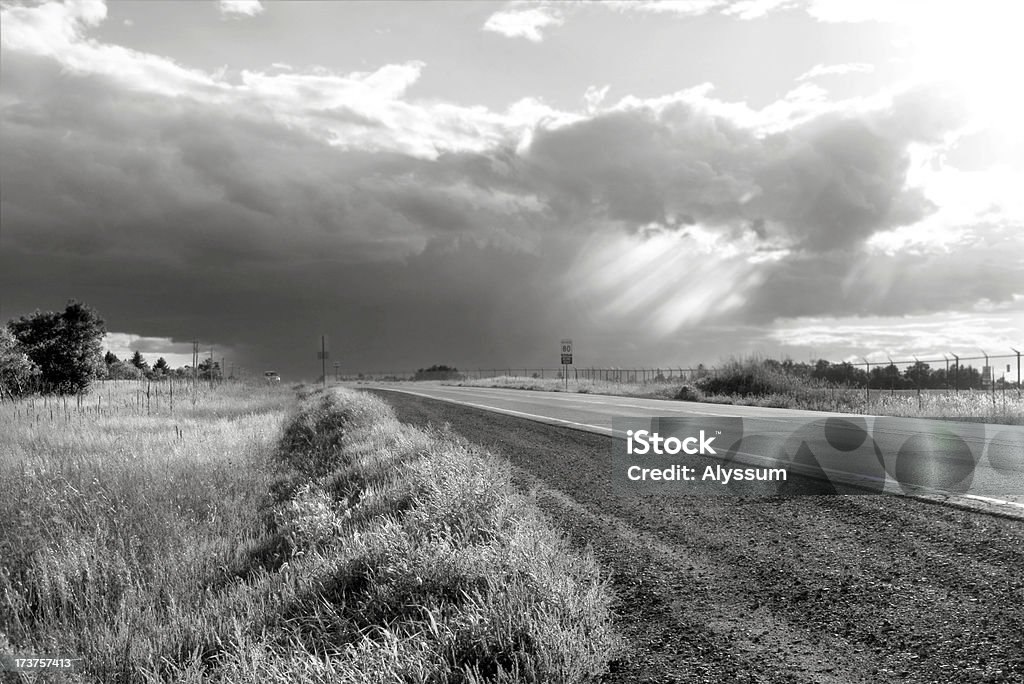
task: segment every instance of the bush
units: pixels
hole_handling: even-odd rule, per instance
[[[461,379],[462,375],[458,372],[457,368],[444,365],[434,365],[425,369],[418,369],[412,380],[454,380]]]
[[[753,359],[734,360],[715,370],[713,375],[700,378],[696,383],[697,388],[707,395],[723,395],[745,397],[761,397],[776,394],[790,394],[805,390],[809,385],[820,384],[807,379],[791,375],[778,365],[760,362]]]
[[[16,339],[8,328],[4,327],[0,329],[0,395],[5,394],[12,397],[16,397],[28,392],[39,375],[39,371],[35,364],[27,357],[19,347]]]
[[[684,383],[678,390],[674,398],[681,401],[702,401],[702,393],[695,387]]]

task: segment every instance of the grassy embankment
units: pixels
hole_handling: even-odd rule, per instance
[[[892,394],[887,390],[872,389],[869,403],[863,389],[834,387],[823,381],[791,375],[782,370],[766,366],[753,359],[731,361],[716,368],[716,373],[690,382],[679,381],[640,383],[623,383],[598,380],[568,380],[568,391],[573,392],[741,405],[892,416],[945,418],[953,420],[979,421],[1007,424],[1024,424],[1024,400],[1015,390],[993,393],[981,391],[925,391],[920,394],[905,391]],[[510,377],[504,376],[477,380],[466,380],[445,384],[565,392],[565,380]]]
[[[503,465],[446,434],[424,432],[400,425],[385,403],[360,394],[314,395],[288,417],[294,394],[288,390],[225,385],[169,411],[147,411],[130,399],[135,383],[126,383],[121,401],[107,402],[107,411],[58,413],[52,422],[45,407],[0,406],[0,522],[0,651],[29,655],[77,655],[84,659],[77,681],[369,682],[580,681],[603,670],[612,641],[608,619],[608,594],[593,560],[568,548],[528,502],[514,492]]]

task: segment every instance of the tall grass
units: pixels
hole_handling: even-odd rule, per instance
[[[416,430],[398,423],[386,404],[366,395],[314,395],[289,417],[293,396],[288,390],[223,386],[171,415],[92,415],[44,421],[21,408],[0,408],[4,429],[0,441],[0,535],[0,652],[81,656],[82,669],[71,680],[106,682],[374,682],[582,681],[602,671],[613,640],[608,623],[608,595],[593,559],[570,549],[527,502],[513,491],[505,466],[449,434]]]
[[[288,390],[225,384],[177,407],[175,414],[149,415],[124,406],[135,392],[135,383],[116,383],[100,390],[114,399],[101,411],[58,411],[52,420],[43,402],[0,405],[0,619],[0,649],[25,654],[68,654],[82,657],[89,673],[80,675],[84,681],[129,681],[141,670],[157,671],[163,659],[173,659],[202,646],[202,614],[211,597],[206,588],[232,558],[260,540],[263,532],[254,511],[270,480],[263,463],[295,396]]]

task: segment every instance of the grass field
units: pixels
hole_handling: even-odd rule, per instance
[[[927,417],[1004,424],[1024,424],[1024,399],[1015,390],[991,392],[963,390],[957,393],[951,391],[925,390],[919,395],[914,391],[871,390],[869,401],[864,389],[832,388],[821,383],[805,382],[792,378],[779,382],[767,383],[756,392],[729,392],[719,388],[702,389],[700,383],[680,382],[626,383],[585,379],[568,381],[568,392],[602,394],[661,399],[671,399],[720,404],[728,404],[906,417]],[[492,378],[445,383],[463,386],[489,387],[560,392],[566,391],[565,380],[500,376]]]
[[[38,399],[0,405],[0,523],[2,566],[0,580],[0,622],[9,644],[0,648],[21,653],[76,655],[85,659],[87,671],[82,680],[141,681],[140,672],[159,673],[164,662],[174,662],[205,648],[219,628],[208,587],[241,555],[260,544],[264,533],[255,511],[271,480],[264,465],[295,396],[291,390],[230,384],[197,390],[196,403],[181,401],[172,415],[166,408],[147,414],[137,400],[139,383],[112,382],[98,389],[83,405]]]
[[[384,682],[585,681],[604,670],[615,641],[609,627],[609,594],[593,559],[570,548],[511,486],[506,466],[446,433],[429,433],[401,425],[380,400],[350,392],[306,397],[297,409],[293,390],[228,384],[204,390],[173,408],[140,401],[136,382],[101,387],[106,407],[87,402],[54,412],[40,401],[0,406],[0,526],[0,653],[81,657],[82,670],[70,679],[91,682]]]

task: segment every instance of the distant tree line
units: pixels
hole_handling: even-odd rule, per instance
[[[204,380],[222,378],[220,364],[207,358],[194,370],[187,366],[173,370],[162,356],[151,366],[137,349],[129,360],[122,360],[108,350],[104,355],[102,341],[106,332],[105,322],[95,310],[72,299],[62,312],[40,311],[8,321],[0,330],[0,394],[15,397],[37,391],[65,394],[85,393],[95,380],[160,380],[166,378],[190,378],[195,375]]]
[[[102,379],[121,380],[137,380],[141,379],[158,380],[169,378],[186,379],[196,377],[202,380],[222,379],[222,370],[219,362],[206,359],[199,363],[194,374],[191,366],[183,366],[173,370],[164,357],[159,357],[151,367],[140,351],[135,350],[131,358],[127,360],[122,360],[108,350],[104,356],[104,367],[100,369],[98,377]]]
[[[969,365],[950,363],[948,375],[945,367],[933,368],[930,364],[918,361],[902,370],[894,364],[871,364],[870,372],[862,365],[855,366],[849,362],[835,363],[820,359],[812,364],[768,360],[761,362],[767,365],[773,364],[789,373],[826,381],[831,384],[878,389],[942,389],[958,387],[962,389],[981,389],[990,386],[984,380],[981,369]],[[1002,378],[997,378],[997,387],[1003,383]]]

